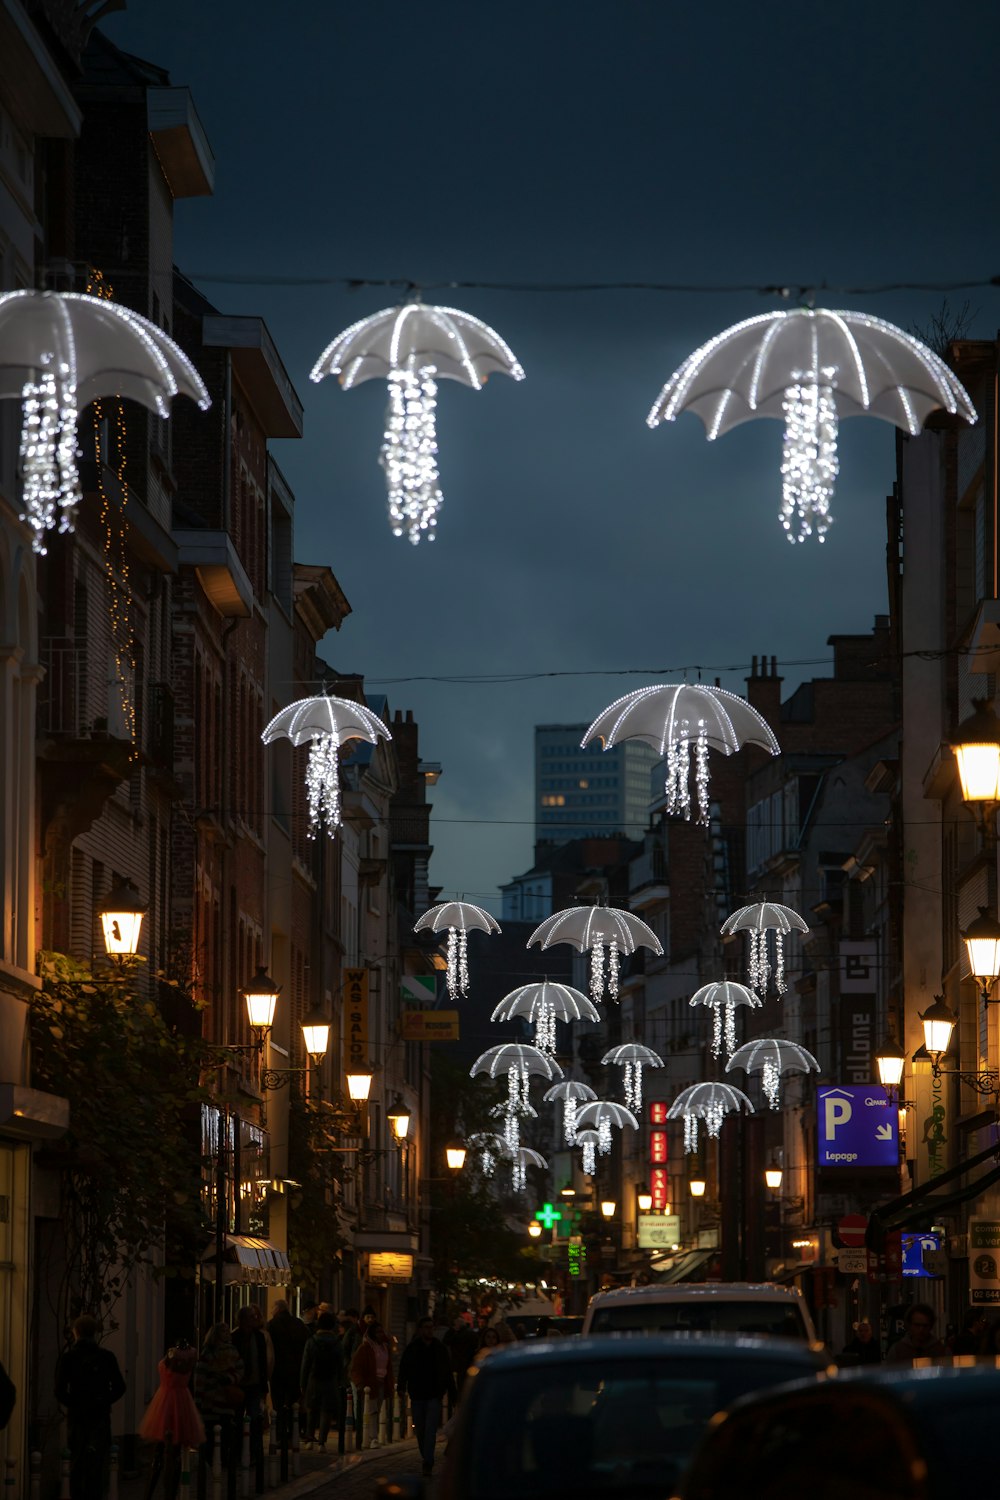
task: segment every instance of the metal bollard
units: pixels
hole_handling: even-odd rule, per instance
[[[378,1410],[377,1435],[377,1446],[382,1447],[386,1445],[388,1438],[388,1424],[387,1420],[388,1416],[388,1405],[387,1398],[384,1396]]]
[[[185,1445],[180,1447],[179,1460],[179,1478],[177,1494],[177,1500],[191,1500],[191,1448]]]
[[[110,1466],[107,1496],[109,1500],[118,1500],[119,1494],[119,1467],[118,1446],[113,1444],[110,1450]]]
[[[251,1421],[249,1417],[244,1416],[242,1426],[242,1440],[240,1458],[241,1480],[241,1495],[247,1500],[252,1491],[251,1476],[251,1444],[250,1439]]]
[[[35,1450],[30,1453],[30,1500],[40,1500],[41,1490],[41,1479],[42,1455],[40,1451]]]
[[[300,1442],[300,1425],[299,1418],[300,1408],[298,1403],[294,1403],[291,1410],[291,1438],[292,1472],[296,1478],[301,1474]]]
[[[346,1391],[345,1434],[344,1433],[345,1451],[351,1439],[349,1435],[354,1431],[355,1425],[355,1416],[352,1387],[348,1383]]]
[[[222,1500],[222,1428],[217,1421],[212,1430],[212,1500]]]
[[[60,1463],[60,1479],[59,1500],[70,1500],[70,1462],[71,1456],[68,1449],[62,1449]]]
[[[270,1413],[269,1422],[268,1449],[268,1484],[270,1488],[276,1488],[280,1480],[277,1423],[277,1412],[272,1408]]]

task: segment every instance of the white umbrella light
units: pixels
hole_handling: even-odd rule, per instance
[[[525,945],[529,948],[537,942],[543,949],[562,942],[570,943],[580,952],[591,951],[590,992],[593,1002],[599,1002],[604,992],[606,971],[608,992],[614,997],[618,995],[619,954],[632,954],[638,946],[649,947],[657,954],[662,954],[662,948],[651,928],[632,913],[614,908],[577,906],[557,912],[540,924],[531,935]]]
[[[745,1109],[749,1114],[754,1112],[753,1104],[743,1092],[731,1085],[719,1082],[700,1082],[682,1090],[667,1111],[667,1119],[682,1118],[684,1123],[684,1151],[689,1154],[697,1152],[699,1122],[704,1121],[709,1137],[718,1138],[725,1115]]]
[[[519,1016],[523,1017],[535,1026],[534,1044],[542,1050],[552,1054],[555,1049],[556,1021],[569,1022],[580,1019],[599,1021],[599,1012],[590,1000],[575,988],[548,980],[526,985],[512,991],[501,1000],[492,1013],[491,1021],[504,1022]]]
[[[392,737],[387,726],[368,708],[354,701],[327,695],[319,695],[294,702],[274,716],[261,734],[265,746],[280,737],[287,737],[295,747],[310,742],[310,749],[306,773],[306,787],[309,818],[308,836],[313,837],[323,822],[332,838],[341,822],[341,808],[339,766],[339,747],[351,739],[362,739],[374,745],[380,737],[390,741]]]
[[[698,824],[709,825],[708,750],[714,748],[727,756],[752,743],[776,755],[781,752],[776,737],[762,715],[740,696],[718,687],[696,684],[667,684],[644,687],[615,700],[593,721],[580,743],[584,747],[597,737],[606,751],[624,739],[639,739],[655,747],[666,760],[666,806],[669,814],[690,819],[692,806],[690,785],[691,751],[693,746]]]
[[[511,1149],[516,1150],[519,1145],[519,1117],[533,1112],[529,1097],[529,1081],[532,1076],[540,1076],[549,1081],[562,1078],[562,1070],[555,1060],[535,1046],[521,1043],[503,1043],[489,1049],[478,1057],[470,1070],[471,1078],[484,1073],[494,1079],[506,1071],[508,1079],[508,1095],[502,1106],[505,1120],[504,1137]]]
[[[596,1093],[590,1086],[576,1080],[565,1079],[550,1087],[543,1096],[543,1102],[563,1102],[563,1130],[565,1143],[571,1147],[577,1140],[577,1112],[580,1103],[596,1099]]]
[[[495,1170],[498,1160],[510,1158],[512,1154],[510,1146],[502,1135],[489,1132],[477,1132],[469,1137],[467,1144],[478,1154],[481,1169],[485,1177],[491,1178]]]
[[[522,381],[525,373],[509,348],[492,328],[471,315],[449,307],[426,305],[415,297],[403,305],[381,310],[343,330],[323,351],[309,375],[314,382],[335,374],[345,390],[374,377],[388,381],[389,403],[380,462],[386,474],[390,523],[395,536],[406,534],[414,545],[425,536],[432,541],[442,497],[439,484],[435,414],[438,378],[452,379],[478,391],[491,373],[501,373]]]
[[[739,931],[747,931],[749,935],[748,979],[751,986],[763,998],[766,994],[769,979],[773,971],[776,989],[780,995],[786,992],[784,968],[784,935],[792,931],[808,933],[808,925],[800,915],[788,906],[764,901],[742,907],[728,917],[721,928],[721,935],[727,936]],[[775,961],[772,969],[767,949],[767,931],[775,932]]]
[[[491,934],[501,932],[499,924],[489,912],[469,902],[456,901],[439,904],[425,912],[415,924],[414,931],[429,930],[436,932],[447,930],[447,959],[446,982],[449,997],[456,1000],[468,994],[467,932],[477,930]]]
[[[537,1151],[521,1145],[514,1154],[512,1170],[512,1191],[516,1193],[524,1191],[526,1184],[526,1171],[528,1166],[546,1169],[548,1164],[545,1158]]]
[[[929,414],[940,407],[974,424],[977,416],[967,392],[947,365],[916,337],[879,318],[861,312],[798,308],[757,315],[726,329],[691,354],[665,384],[646,421],[651,428],[690,409],[703,420],[709,442],[743,421],[761,416],[785,421],[781,521],[791,541],[801,541],[815,532],[821,542],[830,523],[829,506],[839,466],[837,447],[839,418],[861,415],[880,417],[915,437]]]
[[[610,1153],[612,1142],[612,1127],[620,1129],[627,1128],[638,1129],[638,1122],[634,1114],[626,1107],[610,1100],[594,1100],[586,1103],[577,1111],[577,1122],[579,1130],[595,1128],[598,1136],[597,1149],[602,1156]]]
[[[762,1002],[751,989],[733,981],[721,981],[707,984],[698,989],[688,1003],[693,1006],[707,1006],[713,1010],[713,1034],[711,1046],[712,1055],[717,1058],[721,1056],[724,1040],[727,1056],[731,1056],[736,1047],[735,1011],[738,1006],[760,1007]]]
[[[23,519],[31,529],[33,551],[45,554],[44,534],[57,525],[61,532],[71,531],[81,495],[77,465],[76,423],[80,412],[89,403],[106,395],[134,399],[166,419],[174,395],[187,395],[205,411],[211,404],[206,387],[190,361],[172,339],[148,319],[105,298],[77,293],[23,290],[0,294],[0,399],[21,399],[23,412],[20,453],[23,488]]]
[[[762,1073],[762,1087],[770,1108],[776,1111],[780,1101],[780,1077],[781,1073],[819,1071],[818,1061],[808,1050],[793,1042],[775,1038],[759,1038],[744,1044],[732,1056],[726,1066],[727,1072],[738,1068],[748,1073],[758,1071]]]
[[[624,1074],[623,1081],[625,1105],[633,1111],[642,1110],[642,1067],[658,1068],[664,1065],[662,1059],[650,1048],[633,1042],[619,1045],[609,1050],[601,1059],[602,1065],[622,1066]]]
[[[600,1138],[598,1130],[591,1128],[586,1128],[577,1132],[575,1143],[581,1148],[582,1158],[582,1169],[587,1176],[594,1176],[596,1171],[596,1153]]]

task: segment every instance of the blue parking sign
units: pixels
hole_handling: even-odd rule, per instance
[[[834,1168],[889,1167],[899,1165],[898,1107],[884,1087],[877,1085],[851,1086],[838,1085],[818,1088],[817,1093],[818,1140],[818,1166]]]

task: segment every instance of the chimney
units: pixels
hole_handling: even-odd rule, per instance
[[[781,687],[783,679],[778,675],[776,656],[753,656],[751,674],[746,680],[748,701],[764,718],[776,734],[780,726]]]

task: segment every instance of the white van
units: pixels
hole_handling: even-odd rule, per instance
[[[702,1283],[620,1288],[594,1294],[586,1311],[582,1335],[625,1332],[659,1333],[704,1332],[774,1336],[816,1342],[817,1336],[807,1304],[798,1289],[774,1284],[728,1283]]]

